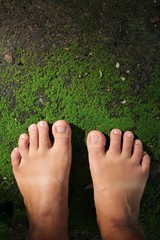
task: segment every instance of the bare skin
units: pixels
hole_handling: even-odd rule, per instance
[[[89,161],[94,189],[94,197],[97,215],[97,219],[101,234],[102,240],[141,240],[146,238],[138,222],[140,203],[149,174],[150,162],[150,158],[148,154],[144,153],[142,143],[140,140],[134,140],[134,136],[132,132],[128,131],[124,133],[122,141],[122,132],[118,129],[112,129],[110,136],[110,146],[108,150],[105,150],[106,140],[105,136],[99,131],[94,131],[90,132],[87,138],[87,144],[89,155]]]
[[[71,130],[69,124],[61,120],[53,124],[52,131],[55,140],[54,144],[49,140],[48,125],[44,120],[29,127],[29,135],[23,134],[19,137],[18,147],[13,150],[11,156],[13,171],[18,185],[24,199],[28,215],[30,227],[30,240],[39,240],[43,239],[48,240],[64,240],[68,239],[68,185],[71,162]],[[145,239],[143,232],[138,222],[140,202],[145,187],[149,172],[150,164],[150,157],[144,153],[142,144],[140,140],[134,141],[133,133],[128,131],[124,133],[122,147],[121,144],[122,132],[118,129],[114,129],[111,133],[111,142],[108,152],[105,151],[106,140],[103,134],[97,131],[93,131],[89,133],[87,140],[90,167],[94,188],[94,196],[97,214],[97,218],[101,234],[103,240],[140,240]]]
[[[49,138],[48,124],[44,121],[42,121],[37,124],[33,124],[28,128],[29,136],[26,134],[22,134],[19,139],[18,147],[13,150],[11,154],[11,159],[14,175],[21,193],[24,199],[24,202],[26,207],[29,220],[30,229],[29,230],[30,234],[29,239],[32,240],[68,240],[68,185],[71,162],[71,130],[69,124],[62,120],[59,120],[53,124],[52,131],[54,138],[54,143],[51,142]]]

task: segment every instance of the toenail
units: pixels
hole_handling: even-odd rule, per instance
[[[27,135],[23,134],[19,137],[22,139],[27,139],[29,137]]]
[[[93,144],[98,142],[100,138],[98,135],[91,135],[90,140],[91,143]]]
[[[117,135],[121,133],[120,130],[116,129],[112,132],[116,135]]]
[[[128,137],[130,138],[134,136],[133,135],[131,132],[128,132],[127,134],[127,138]]]
[[[135,144],[138,145],[142,144],[141,143],[141,142],[138,138],[136,141],[135,139]]]
[[[39,122],[39,126],[41,127],[45,127],[46,125],[46,123],[44,122]]]
[[[13,149],[14,152],[18,152],[19,150],[17,147]]]
[[[67,126],[56,126],[56,131],[60,133],[63,133],[67,131]]]
[[[34,125],[36,124],[32,124],[31,126],[30,124],[30,129],[33,130],[34,130],[36,126]]]

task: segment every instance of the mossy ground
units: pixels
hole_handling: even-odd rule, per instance
[[[85,186],[91,183],[85,140],[88,132],[93,129],[101,130],[108,136],[111,129],[115,127],[125,130],[132,130],[138,138],[142,140],[146,149],[152,157],[152,167],[149,181],[143,198],[140,218],[148,239],[159,240],[160,204],[160,182],[158,178],[160,140],[159,139],[160,126],[159,105],[158,99],[160,94],[160,70],[158,64],[159,54],[159,45],[154,45],[154,49],[146,51],[149,43],[157,37],[154,29],[147,25],[145,31],[140,34],[144,27],[146,13],[140,14],[142,9],[149,9],[150,3],[147,2],[141,5],[135,3],[130,5],[121,1],[111,4],[106,1],[83,1],[78,3],[67,1],[55,1],[56,7],[60,5],[60,11],[65,3],[68,8],[74,7],[73,16],[79,16],[73,24],[68,20],[63,29],[65,33],[69,31],[74,32],[73,26],[77,25],[79,30],[75,37],[66,43],[66,37],[64,40],[65,44],[49,47],[46,51],[29,49],[23,50],[21,44],[16,48],[14,65],[9,65],[2,60],[0,76],[0,133],[1,141],[0,154],[1,158],[0,165],[0,191],[1,195],[0,206],[0,225],[1,231],[0,239],[25,239],[27,226],[22,200],[12,175],[12,171],[10,163],[10,152],[17,144],[17,139],[22,132],[26,132],[29,125],[43,119],[51,124],[58,119],[65,119],[71,124],[73,135],[73,162],[70,180],[70,195],[69,204],[70,212],[69,225],[70,231],[77,230],[81,233],[81,239],[87,239],[85,233],[98,233],[96,221],[92,190],[85,190]],[[45,24],[46,29],[53,28],[50,17]],[[44,40],[50,40],[49,30]],[[32,7],[26,4],[27,11],[32,11]],[[146,44],[141,44],[141,39],[146,39]],[[116,62],[120,62],[120,67],[116,68]],[[109,30],[104,29],[106,23]],[[16,237],[16,231],[21,233]],[[133,6],[137,13],[132,11]],[[133,39],[135,34],[138,40]],[[106,3],[109,8],[104,8]],[[118,32],[115,41],[114,36]],[[112,33],[107,32],[112,29]]]
[[[85,185],[91,182],[88,166],[87,156],[85,144],[85,135],[92,129],[97,129],[103,131],[106,135],[114,127],[118,127],[124,131],[128,129],[133,130],[136,135],[141,139],[155,161],[158,157],[159,141],[159,125],[157,99],[159,92],[158,88],[160,76],[156,75],[151,84],[146,84],[139,95],[133,93],[131,84],[135,80],[129,77],[122,81],[119,71],[115,67],[111,65],[109,53],[105,53],[99,48],[90,50],[87,56],[83,56],[81,50],[77,45],[73,44],[67,49],[59,49],[52,51],[42,58],[41,63],[37,64],[36,57],[19,53],[19,64],[1,72],[1,91],[6,93],[1,96],[1,102],[0,106],[1,110],[0,126],[1,144],[1,190],[5,191],[1,199],[14,201],[13,196],[16,197],[15,190],[15,185],[12,179],[12,173],[10,163],[10,153],[12,148],[16,145],[19,134],[27,131],[29,124],[44,119],[51,123],[58,119],[65,119],[72,125],[73,133],[73,166],[71,174],[70,217],[70,228],[85,231],[94,231],[96,225],[92,195],[92,191],[84,190]],[[144,214],[142,211],[143,221],[149,224],[151,219],[155,221],[156,216],[152,211],[158,211],[159,205],[155,205],[154,210],[147,206],[157,200],[158,194],[156,185],[154,196],[153,195],[153,187],[149,186],[147,194],[147,202],[144,201]]]

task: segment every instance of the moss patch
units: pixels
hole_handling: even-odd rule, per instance
[[[29,52],[23,53],[20,49],[17,55],[16,63],[10,67],[5,66],[0,74],[1,82],[0,86],[1,90],[0,103],[0,131],[1,143],[0,154],[1,158],[0,165],[0,188],[3,193],[2,201],[11,200],[17,207],[20,199],[14,200],[17,196],[18,192],[12,177],[12,173],[10,163],[10,155],[11,149],[17,145],[17,140],[21,132],[26,132],[29,125],[43,119],[51,123],[58,119],[65,119],[72,125],[73,133],[73,164],[71,173],[70,190],[70,230],[77,229],[82,231],[97,232],[98,230],[96,223],[92,190],[84,190],[84,187],[91,182],[85,144],[85,139],[88,132],[93,129],[98,129],[107,135],[114,126],[124,131],[130,129],[141,139],[149,152],[152,156],[154,163],[158,159],[160,143],[159,138],[160,127],[158,102],[160,78],[159,69],[156,69],[154,77],[148,82],[142,84],[137,84],[138,79],[130,76],[123,78],[119,69],[111,61],[110,53],[103,50],[105,46],[100,46],[92,47],[86,46],[86,52],[76,41],[67,48],[61,48],[53,49],[49,52],[41,56],[33,55]],[[154,186],[154,181],[158,180],[154,176],[149,182],[144,199],[144,204],[142,207],[142,215],[141,220],[143,225],[149,224],[152,228],[146,230],[147,235],[150,236],[155,232],[158,216],[159,206],[156,201],[159,199],[159,185]],[[151,201],[154,208],[154,210],[151,205]]]

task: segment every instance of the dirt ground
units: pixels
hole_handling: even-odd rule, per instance
[[[112,1],[104,0],[81,1],[69,0],[44,0],[20,0],[22,1],[15,0],[11,1],[7,0],[0,0],[0,66],[2,67],[6,63],[4,59],[5,54],[13,56],[13,63],[16,63],[17,51],[19,50],[35,52],[39,55],[59,46],[64,46],[67,48],[71,42],[79,42],[79,44],[87,44],[94,47],[97,43],[104,45],[104,51],[108,50],[112,53],[113,63],[117,61],[122,61],[121,72],[125,76],[128,72],[137,79],[137,83],[140,92],[143,87],[144,82],[149,82],[154,74],[154,69],[159,58],[160,45],[159,41],[160,35],[160,16],[159,18],[160,5],[159,1],[153,0],[145,0],[140,2],[136,0],[132,1],[128,1],[116,0]]]
[[[12,64],[17,64],[16,59],[19,49],[22,49],[24,52],[29,51],[38,54],[45,53],[51,49],[56,49],[58,46],[69,47],[70,43],[77,42],[80,44],[94,47],[97,44],[102,44],[105,51],[109,51],[112,55],[112,60],[114,64],[120,60],[123,64],[121,71],[124,76],[130,72],[135,79],[133,89],[138,94],[141,90],[145,82],[149,82],[154,76],[154,70],[158,67],[160,52],[160,2],[155,0],[146,0],[142,1],[134,0],[115,0],[111,1],[105,0],[80,0],[44,0],[0,0],[0,68],[4,68],[7,63],[4,57],[7,54],[13,57]],[[73,232],[70,239],[100,239],[99,236],[95,236]],[[25,239],[26,231],[20,224],[19,227],[20,231],[18,236],[13,233],[10,239],[18,240]]]
[[[0,0],[0,52],[1,66],[4,62],[3,59],[5,54],[11,54],[16,62],[16,53],[20,47],[24,52],[28,50],[39,53],[48,51],[51,48],[55,48],[59,45],[67,47],[72,41],[76,41],[83,42],[87,41],[92,45],[99,43],[103,43],[107,48],[103,50],[111,50],[114,58],[127,58],[130,65],[134,70],[137,77],[141,79],[149,79],[153,73],[152,68],[154,67],[156,58],[158,56],[160,31],[160,21],[159,14],[160,6],[159,1],[150,0],[138,1],[128,1],[116,0],[112,1],[102,0],[98,1],[94,0],[90,1],[60,0],[45,0],[20,0],[22,1],[15,0],[11,1],[7,0]]]

